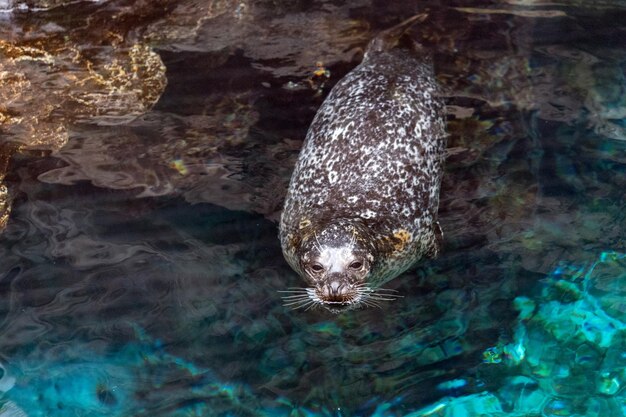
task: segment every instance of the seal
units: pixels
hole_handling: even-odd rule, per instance
[[[442,234],[437,219],[439,196],[446,142],[445,112],[429,54],[406,34],[408,28],[427,17],[422,14],[413,17],[392,28],[382,32],[369,43],[362,62],[335,85],[316,114],[307,134],[290,182],[279,226],[279,235],[284,256],[292,268],[305,279],[308,286],[286,290],[285,304],[295,309],[323,306],[335,313],[396,298],[397,294],[379,287],[402,273],[423,257],[435,257],[440,249]]]

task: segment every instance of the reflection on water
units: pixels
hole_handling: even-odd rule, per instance
[[[332,317],[321,310],[295,313],[284,308],[277,292],[300,281],[282,259],[275,225],[289,177],[308,125],[329,88],[357,63],[371,34],[418,12],[412,2],[366,0],[351,2],[120,0],[71,2],[0,0],[0,335],[0,416],[227,416],[323,415],[332,416],[626,416],[624,275],[624,189],[626,182],[626,53],[623,44],[626,12],[618,2],[462,1],[419,3],[431,15],[414,36],[433,49],[438,76],[447,94],[450,140],[439,215],[447,238],[443,254],[388,284],[405,296],[381,310],[359,310]]]

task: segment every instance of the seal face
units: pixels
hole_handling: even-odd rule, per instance
[[[436,257],[440,247],[441,233],[437,221],[438,202],[445,148],[445,112],[430,60],[419,49],[383,48],[379,38],[371,42],[362,63],[338,82],[317,112],[308,132],[291,180],[280,222],[280,240],[286,260],[305,280],[310,287],[293,290],[285,299],[295,308],[322,305],[334,312],[393,299],[393,294],[378,287],[403,272],[424,256]]]

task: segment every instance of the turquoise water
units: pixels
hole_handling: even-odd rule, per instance
[[[618,2],[466,1],[413,3],[400,1],[227,1],[80,2],[0,0],[0,322],[0,416],[361,416],[626,417],[626,260],[624,200],[626,181],[626,8]],[[446,243],[442,254],[387,284],[404,296],[382,307],[333,315],[321,310],[293,311],[283,306],[279,291],[302,284],[282,258],[275,224],[294,162],[310,120],[333,84],[359,62],[363,47],[375,32],[427,8],[431,17],[416,30],[416,38],[431,48],[449,109],[449,150],[439,212]]]

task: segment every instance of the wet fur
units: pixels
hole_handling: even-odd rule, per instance
[[[284,254],[290,265],[302,275],[301,257],[304,244],[327,230],[330,225],[339,223],[345,225],[338,231],[352,236],[337,236],[337,241],[354,241],[372,248],[375,258],[367,280],[368,288],[375,289],[404,271],[424,256],[437,256],[442,237],[437,221],[439,192],[442,175],[445,145],[445,112],[430,60],[419,45],[398,37],[412,22],[408,22],[384,32],[371,42],[362,63],[336,84],[318,111],[310,127],[292,177],[280,222],[280,238]]]

